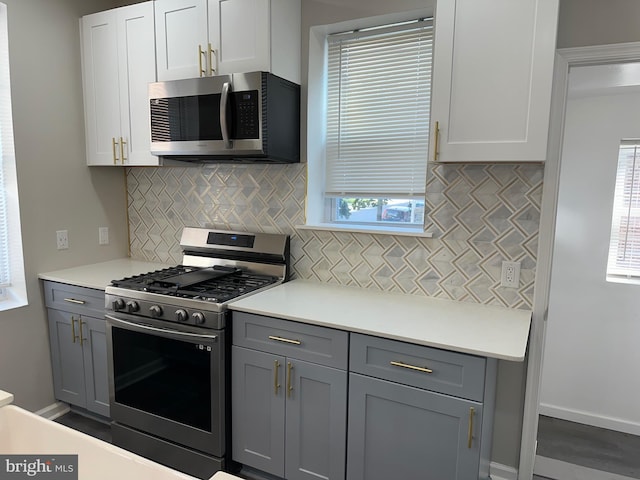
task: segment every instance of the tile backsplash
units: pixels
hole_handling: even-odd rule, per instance
[[[208,166],[144,168],[127,169],[129,225],[133,258],[177,264],[181,261],[180,234],[184,225],[224,229],[284,233],[291,235],[292,277],[368,288],[519,308],[531,308],[536,261],[543,173],[542,165],[457,165],[435,164],[429,167],[425,208],[426,228],[435,235],[431,238],[304,230],[295,229],[305,221],[306,164],[282,165],[237,165],[221,164]],[[521,261],[520,289],[499,287],[502,260]]]

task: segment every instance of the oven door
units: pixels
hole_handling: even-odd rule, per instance
[[[180,325],[170,329],[164,323],[144,318],[144,323],[132,316],[119,313],[115,315],[106,315],[108,356],[110,408],[113,421],[178,444],[220,457],[224,456],[225,360],[224,330],[208,330]]]

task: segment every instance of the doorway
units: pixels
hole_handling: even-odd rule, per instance
[[[545,167],[545,190],[543,195],[540,232],[540,243],[534,302],[527,371],[527,381],[521,452],[518,479],[529,480],[533,477],[538,425],[538,417],[544,384],[543,380],[543,354],[545,350],[545,336],[548,328],[550,339],[554,338],[553,332],[547,323],[547,313],[551,323],[553,313],[552,296],[552,258],[556,260],[554,246],[556,242],[556,214],[562,208],[560,202],[564,190],[561,186],[563,146],[565,127],[565,114],[570,101],[568,94],[569,89],[570,69],[574,70],[578,67],[628,64],[632,62],[640,62],[640,43],[624,44],[574,48],[559,50],[556,59],[548,155]],[[596,190],[605,181],[599,177],[589,185]],[[571,350],[565,346],[564,357],[571,355]],[[608,245],[608,239],[605,245],[598,243],[606,252]],[[573,476],[563,478],[583,478],[572,473]],[[610,224],[606,231],[605,237],[610,234]],[[571,377],[564,381],[571,386]],[[588,171],[582,170],[580,178]],[[587,298],[584,293],[581,300]],[[585,238],[593,243],[593,239]],[[615,372],[609,371],[610,376]],[[618,478],[614,476],[605,478]]]
[[[567,463],[587,468],[580,478],[602,478],[602,474],[588,470],[604,471],[632,478],[640,478],[640,461],[636,453],[640,445],[640,413],[636,407],[640,389],[640,383],[634,381],[640,360],[640,352],[636,347],[640,332],[640,284],[610,280],[607,274],[614,194],[618,164],[618,155],[622,141],[640,138],[640,61],[570,67],[566,103],[551,276],[551,282],[540,395],[540,414],[538,432],[538,455],[534,472],[551,478],[566,479]]]

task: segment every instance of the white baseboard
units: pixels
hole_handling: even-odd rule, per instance
[[[491,480],[518,480],[518,472],[515,468],[505,465],[494,462],[491,462],[490,467],[490,476]]]
[[[70,411],[70,408],[68,404],[61,402],[56,402],[34,413],[49,420],[53,420],[61,416]]]
[[[539,413],[543,415],[602,428],[608,429],[640,436],[640,423],[635,422],[619,418],[597,415],[591,412],[577,410],[541,403]]]
[[[535,456],[534,474],[551,479],[562,480],[635,480],[632,478],[613,473],[605,472],[545,457]]]

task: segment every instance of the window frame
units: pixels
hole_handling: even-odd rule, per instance
[[[616,166],[616,178],[611,218],[611,226],[606,269],[606,279],[611,282],[634,283],[640,284],[640,139],[622,139],[619,145]],[[631,252],[639,252],[633,257],[637,258],[636,265],[623,266],[617,261],[622,247],[626,254],[629,243]],[[623,151],[633,149],[633,159],[631,165],[623,161]],[[629,240],[630,230],[636,230],[636,234]],[[636,219],[636,221],[629,223],[629,219]],[[628,194],[629,200],[624,200]],[[627,223],[625,228],[624,223],[626,218]],[[624,172],[620,171],[624,168]]]
[[[4,233],[0,235],[1,248],[5,249],[8,260],[8,268],[10,277],[8,285],[0,284],[0,311],[21,307],[28,304],[21,231],[15,151],[14,144],[13,119],[11,93],[8,35],[8,10],[6,4],[0,2],[0,167],[1,171],[0,180],[4,182],[0,187],[0,195],[3,195],[5,215],[5,223],[1,227]]]
[[[324,190],[325,180],[325,163],[327,127],[326,128],[327,76],[328,53],[327,35],[358,29],[367,29],[381,25],[406,22],[421,18],[433,17],[433,8],[422,9],[337,23],[328,25],[310,27],[307,120],[307,171],[306,224],[296,227],[302,229],[363,232],[431,237],[432,233],[425,231],[424,224],[420,225],[415,224],[403,225],[399,222],[361,224],[345,221],[326,221],[332,209],[330,198],[325,196]],[[418,200],[425,201],[424,197],[420,196]]]

